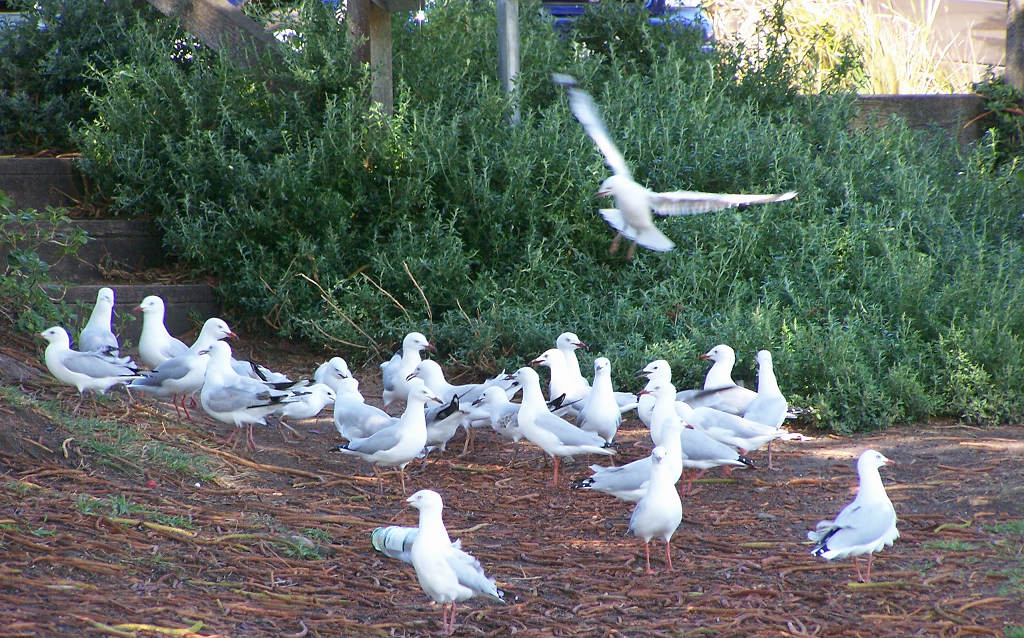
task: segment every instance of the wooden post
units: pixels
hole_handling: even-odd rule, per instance
[[[218,51],[224,51],[233,57],[242,69],[250,69],[257,65],[257,61],[252,54],[256,48],[264,50],[277,51],[280,44],[273,35],[265,31],[263,27],[248,17],[237,7],[224,0],[146,0],[150,4],[166,16],[178,18],[186,30],[212,49]]]
[[[1024,0],[1008,0],[1007,12],[1006,45],[1006,67],[1005,76],[1007,83],[1019,89],[1024,91]]]
[[[369,30],[370,66],[372,73],[371,99],[381,104],[385,112],[389,114],[393,114],[393,79],[392,56],[391,16],[389,11],[371,2],[369,8]]]
[[[512,121],[517,124],[520,120],[520,113],[516,91],[516,83],[520,68],[518,10],[518,0],[497,0],[498,65],[499,69],[499,76],[502,88],[512,98],[513,104]]]

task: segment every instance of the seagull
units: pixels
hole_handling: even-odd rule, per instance
[[[675,396],[676,392],[675,387],[669,382],[650,381],[640,395],[654,395],[655,402],[650,425],[652,438],[656,445],[665,445],[666,435],[664,431],[666,423],[675,422],[679,425],[673,429],[677,434],[681,451],[681,467],[690,470],[690,476],[680,491],[685,494],[692,488],[693,481],[709,469],[720,466],[754,467],[753,462],[741,454],[733,447],[713,438],[701,430],[683,427],[676,406]]]
[[[685,423],[704,432],[713,438],[736,448],[744,455],[759,448],[776,439],[789,440],[805,440],[811,437],[770,426],[707,407],[690,408],[687,412],[688,404],[676,401],[677,410],[681,409],[685,412],[682,416]],[[769,459],[769,469],[774,469]]]
[[[599,357],[594,360],[594,378],[593,385],[586,398],[582,403],[576,417],[576,425],[583,430],[596,433],[610,445],[617,431],[622,419],[615,397],[611,379],[611,365],[609,359],[605,357]]]
[[[346,360],[338,355],[319,365],[314,374],[314,382],[327,384],[336,394],[340,394],[340,390],[341,380],[353,377]]]
[[[859,479],[859,488],[855,499],[842,510],[834,520],[817,522],[816,529],[807,532],[807,538],[815,543],[811,554],[830,560],[852,556],[858,577],[863,582],[870,582],[871,568],[873,553],[893,544],[899,535],[895,510],[884,489],[878,469],[893,462],[877,451],[870,449],[863,452],[858,459],[857,468]],[[857,556],[868,553],[866,574],[862,576]]]
[[[666,557],[669,571],[673,571],[670,541],[682,519],[682,504],[674,486],[679,475],[668,458],[670,453],[663,447],[654,447],[651,456],[652,464],[647,491],[634,508],[627,531],[642,539],[645,545],[646,573],[653,574],[650,562],[649,541],[655,537],[661,537],[666,542]]]
[[[767,350],[759,350],[755,356],[758,363],[758,383],[756,396],[748,405],[743,414],[743,418],[778,428],[782,425],[786,418],[789,408],[787,401],[779,388],[773,367],[772,354]],[[769,466],[771,466],[771,441],[768,442],[768,449]]]
[[[553,458],[554,470],[552,484],[557,486],[559,462],[559,457],[591,453],[607,455],[614,455],[615,451],[609,448],[606,441],[596,434],[582,430],[550,412],[544,400],[536,370],[528,367],[522,367],[513,375],[523,389],[523,397],[517,420],[520,430],[524,437],[542,449]]]
[[[497,433],[502,437],[513,441],[513,461],[518,451],[519,441],[524,437],[518,426],[518,415],[520,404],[510,402],[506,392],[497,386],[492,386],[485,389],[479,398],[472,403],[472,408],[468,416],[471,426],[480,423],[487,423]]]
[[[189,352],[189,346],[180,340],[169,334],[164,323],[165,309],[165,304],[161,296],[151,295],[144,298],[138,306],[134,308],[131,312],[141,312],[143,324],[138,345],[138,353],[141,363],[150,369],[154,369],[169,359]]]
[[[403,340],[403,345],[401,351],[393,356],[391,360],[381,364],[383,383],[382,399],[386,407],[395,400],[405,398],[408,393],[408,377],[422,360],[420,352],[424,350],[436,351],[435,347],[420,332],[410,332]]]
[[[253,423],[266,424],[265,417],[278,411],[284,404],[298,400],[292,392],[273,389],[261,381],[237,374],[231,366],[231,347],[223,341],[215,341],[208,346],[209,359],[200,396],[200,402],[205,411],[215,419],[228,424],[232,424],[236,427],[225,443],[230,445],[243,425],[248,425],[248,442],[252,449],[256,447],[253,435]]]
[[[114,291],[106,286],[98,289],[96,301],[89,318],[79,336],[79,349],[83,352],[94,352],[99,351],[114,357],[119,356],[119,343],[111,328],[114,303]]]
[[[334,405],[333,420],[338,433],[344,438],[349,440],[365,438],[386,427],[398,423],[398,418],[392,416],[375,406],[366,403],[364,398],[359,391],[359,382],[353,376],[340,380]]]
[[[378,476],[378,487],[382,492],[382,481],[377,467],[398,467],[403,493],[406,493],[404,467],[421,453],[425,446],[427,438],[425,414],[425,406],[428,401],[441,403],[437,396],[427,388],[421,379],[414,379],[409,382],[410,390],[406,400],[405,410],[397,422],[376,432],[368,437],[360,439],[354,439],[336,446],[333,450],[358,456],[371,463]]]
[[[579,373],[579,368],[575,369],[576,375],[571,374],[572,370],[567,364],[562,352],[555,347],[547,350],[530,362],[531,365],[540,365],[548,367],[550,373],[548,398],[552,401],[561,396],[561,406],[568,406],[568,411],[575,413],[582,402],[590,392],[590,385]]]
[[[54,326],[38,334],[48,342],[44,355],[45,364],[50,372],[58,381],[77,388],[81,397],[73,412],[77,414],[87,392],[103,394],[113,385],[124,384],[140,377],[139,370],[132,364],[127,364],[118,359],[114,359],[99,351],[84,352],[72,350],[70,336],[63,327]]]
[[[443,501],[437,492],[430,490],[420,490],[408,498],[407,502],[419,510],[419,527],[408,553],[424,593],[435,602],[442,604],[442,631],[449,635],[454,633],[455,603],[464,601],[476,596],[484,596],[503,603],[503,593],[497,589],[494,581],[486,577],[478,560],[453,545],[445,528],[442,517]]]
[[[191,396],[202,388],[209,359],[208,351],[201,354],[193,352],[187,347],[185,353],[166,360],[144,376],[131,382],[127,388],[138,390],[144,393],[162,397],[171,396],[177,414],[180,418],[179,403],[187,418],[192,420],[185,403],[185,397]]]
[[[327,405],[333,405],[336,399],[335,391],[325,383],[314,383],[292,391],[295,400],[282,404],[276,414],[279,418],[278,422],[279,428],[284,427],[290,430],[298,436],[297,432],[291,426],[284,422],[285,418],[301,420],[308,419],[318,416]]]
[[[581,489],[605,493],[627,502],[637,502],[646,494],[654,461],[650,455],[623,465],[606,467],[594,464],[588,468],[594,473],[589,477],[574,481],[571,485],[571,489]],[[668,421],[661,427],[662,437],[661,445],[655,446],[667,451],[665,463],[671,464],[675,482],[681,475],[683,458],[681,446],[681,422],[677,418]]]
[[[797,194],[792,191],[780,194],[721,194],[685,191],[658,193],[652,191],[634,181],[622,154],[612,141],[591,96],[581,89],[573,77],[562,74],[553,74],[553,81],[567,90],[571,111],[600,150],[613,174],[602,183],[597,195],[614,197],[616,209],[601,209],[600,213],[607,223],[618,232],[608,252],[615,253],[622,236],[633,242],[626,256],[627,261],[632,259],[637,244],[655,251],[664,252],[673,249],[675,244],[655,227],[652,220],[652,212],[658,215],[690,215],[716,211],[732,207],[789,200]]]
[[[496,585],[493,579],[487,578],[478,560],[463,550],[460,539],[451,542],[452,553],[446,553],[447,562],[455,572],[460,583],[481,595],[499,602],[504,602],[504,594]],[[374,528],[371,534],[371,545],[377,550],[390,557],[412,564],[411,548],[419,532],[419,527],[411,527],[393,525]]]
[[[549,391],[549,403],[554,405],[555,413],[561,415],[571,414],[576,415],[591,392],[590,384],[580,375],[578,381],[573,378],[571,366],[567,364],[560,351],[553,347],[531,361],[531,365],[540,365],[548,367],[550,372]],[[613,391],[613,395],[620,413],[624,413],[636,407],[636,397],[630,393]]]
[[[164,361],[143,377],[132,382],[128,387],[157,396],[171,396],[176,412],[180,416],[179,403],[187,418],[191,420],[186,404],[186,397],[191,397],[202,389],[209,359],[208,348],[215,341],[236,336],[224,321],[218,318],[210,318],[205,322],[195,343],[191,348],[186,346],[183,352]],[[142,301],[152,298],[159,300],[159,297],[148,297]],[[149,321],[144,314],[144,322]]]
[[[573,385],[580,385],[589,388],[590,384],[582,374],[580,363],[576,354],[576,349],[581,349],[589,351],[589,347],[573,332],[564,332],[556,338],[555,346],[562,354],[567,366],[567,377]],[[560,394],[549,394],[550,399],[556,397]]]
[[[190,347],[193,352],[198,353],[209,348],[214,342],[224,338],[237,338],[237,336],[223,319],[215,317],[206,319],[195,341]]]
[[[693,408],[708,407],[741,416],[757,393],[741,386],[733,380],[731,375],[736,359],[734,348],[721,343],[699,357],[705,360],[711,360],[713,365],[707,372],[702,390],[688,390],[677,393],[677,399],[686,402]]]

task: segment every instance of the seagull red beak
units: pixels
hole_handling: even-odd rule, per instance
[[[698,356],[700,357],[699,358],[703,360],[708,360],[711,358],[706,354],[702,354]]]
[[[142,311],[142,310],[141,306],[136,306],[130,311],[133,313],[138,313]]]
[[[585,343],[579,342],[577,342],[572,345],[574,345],[578,348],[581,348],[588,351],[589,353],[589,348]]]
[[[235,333],[231,331],[229,331],[226,336],[228,338],[238,338],[238,335]]]
[[[435,346],[431,344],[428,343],[425,347],[424,349],[434,352],[438,351],[437,350]]]

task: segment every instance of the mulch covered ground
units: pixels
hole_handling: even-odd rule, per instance
[[[507,593],[505,606],[474,601],[458,606],[457,635],[710,636],[1024,636],[1024,490],[1020,462],[1024,449],[1024,428],[981,429],[953,424],[928,424],[843,439],[811,431],[815,441],[782,444],[775,452],[776,471],[711,472],[684,501],[684,520],[672,542],[675,572],[665,570],[663,545],[657,540],[652,552],[655,575],[644,574],[642,542],[625,533],[632,506],[604,495],[570,490],[569,479],[587,475],[585,458],[568,464],[561,485],[551,487],[551,465],[527,444],[510,467],[511,447],[485,431],[474,449],[461,456],[461,434],[435,464],[410,464],[409,492],[428,487],[443,494],[446,525]],[[40,365],[42,341],[0,346],[0,471],[0,636],[412,636],[439,632],[442,613],[423,595],[411,566],[379,554],[370,547],[370,532],[379,525],[416,525],[417,513],[405,504],[396,476],[386,476],[382,495],[366,464],[327,450],[340,440],[329,420],[296,424],[304,439],[285,442],[274,429],[257,431],[258,451],[224,448],[227,426],[177,420],[171,408],[145,400],[127,413],[118,399],[85,406],[74,423],[54,416],[52,400],[60,390]],[[857,583],[850,560],[829,563],[811,556],[803,534],[821,518],[831,518],[853,495],[855,457],[870,446],[898,462],[881,473],[900,520],[901,539],[876,557],[871,584]],[[631,416],[619,433],[621,462],[648,454],[650,445],[642,425]],[[277,368],[307,374],[327,356],[309,353],[277,362],[277,354],[260,357]],[[165,460],[169,449],[205,458],[204,479]],[[375,394],[376,367],[356,372],[366,395]]]

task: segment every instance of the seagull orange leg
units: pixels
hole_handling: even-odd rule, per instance
[[[554,470],[552,484],[553,486],[557,486],[558,482],[559,456],[553,456],[554,462]]]
[[[865,582],[859,566],[859,559],[855,556],[853,559],[858,578],[861,582]]]
[[[672,564],[671,553],[671,547],[670,542],[666,539],[666,555],[668,567],[668,571],[675,571]]]
[[[645,541],[645,549],[646,569],[646,573],[651,574],[656,573],[652,569],[650,564],[649,541]]]

